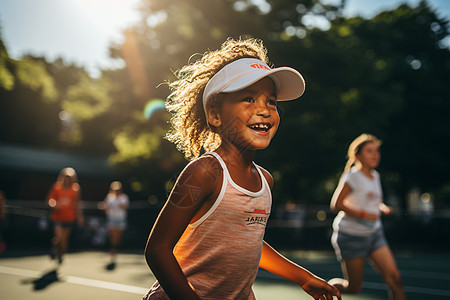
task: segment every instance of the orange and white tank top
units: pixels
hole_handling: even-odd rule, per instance
[[[223,170],[223,180],[220,194],[209,211],[198,220],[187,227],[174,249],[174,254],[188,280],[202,299],[255,299],[252,286],[256,276],[261,255],[266,224],[271,210],[271,190],[259,166],[255,165],[262,183],[262,188],[256,192],[249,191],[236,184],[232,179],[222,158],[216,152],[209,152],[205,155],[212,155],[217,158]],[[143,299],[169,299],[157,281]]]

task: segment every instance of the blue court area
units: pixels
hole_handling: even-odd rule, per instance
[[[107,253],[99,251],[80,251],[67,254],[62,265],[55,272],[55,266],[48,256],[43,254],[7,253],[0,257],[0,283],[1,299],[5,300],[38,299],[104,299],[113,300],[140,299],[155,279],[146,265],[143,255],[139,253],[123,253],[119,254],[116,268],[112,270],[105,268],[109,262]],[[396,253],[398,264],[403,276],[405,288],[409,300],[415,300],[431,298],[438,299],[450,299],[450,254],[429,253],[416,254],[412,253]],[[255,292],[258,300],[284,299],[312,299],[300,289],[294,285],[267,272],[261,270],[254,285]],[[340,275],[339,266],[334,257],[333,253],[326,251],[290,251],[285,254],[298,263],[324,279],[328,279]],[[363,292],[358,295],[344,295],[342,299],[387,299],[386,288],[379,277],[368,264],[365,272]]]

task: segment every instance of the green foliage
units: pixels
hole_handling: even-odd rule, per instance
[[[36,92],[40,92],[44,100],[49,101],[54,101],[57,97],[57,90],[56,90],[53,78],[47,73],[44,64],[38,61],[36,61],[30,58],[24,58],[23,60],[17,61],[15,65],[16,71],[16,75],[18,80],[22,85],[26,86],[31,90]]]
[[[133,139],[127,132],[120,132],[115,136],[114,141],[115,146],[119,152],[111,156],[111,160],[115,163],[122,163],[126,161],[130,161],[132,162],[139,158],[145,159],[149,159],[154,151],[158,149],[159,143],[162,137],[162,136],[153,135],[149,133],[143,133]]]
[[[55,146],[56,137],[59,129],[57,119],[57,109],[55,104],[55,100],[58,94],[52,77],[48,75],[42,62],[34,60],[28,57],[18,61],[10,59],[7,55],[6,49],[2,48],[0,65],[5,67],[2,73],[2,85],[0,85],[0,140],[5,143],[28,144],[40,146]]]
[[[7,51],[2,41],[0,39],[0,88],[2,88],[9,91],[14,87],[14,77],[12,73],[8,70],[7,65],[9,58]]]
[[[6,90],[11,91],[14,86],[14,78],[10,71],[6,68],[6,66],[3,61],[0,60],[0,86]]]
[[[275,66],[287,65],[298,69],[306,79],[306,92],[299,100],[280,104],[281,126],[270,147],[257,153],[256,161],[272,172],[275,180],[274,199],[281,202],[292,199],[298,202],[327,204],[344,166],[347,145],[362,132],[373,133],[383,140],[381,172],[386,193],[397,194],[402,199],[412,187],[434,194],[438,206],[450,203],[448,182],[450,126],[450,50],[443,42],[449,35],[449,21],[441,18],[423,1],[413,8],[405,4],[369,19],[359,17],[343,18],[341,14],[342,5],[323,5],[317,0],[295,2],[289,1],[179,0],[163,1],[141,0],[141,21],[125,32],[125,43],[110,47],[111,57],[125,60],[126,68],[103,71],[100,79],[91,79],[83,69],[66,63],[60,59],[50,63],[43,58],[27,57],[15,62],[9,58],[4,44],[0,44],[0,139],[7,142],[69,149],[80,152],[110,155],[111,161],[121,168],[143,195],[159,188],[186,163],[181,156],[163,137],[167,129],[168,113],[160,113],[148,120],[141,117],[146,101],[154,98],[165,99],[170,92],[162,82],[174,79],[173,72],[206,51],[216,49],[229,37],[237,38],[250,36],[263,39]],[[321,30],[310,26],[306,20],[315,17],[329,23],[329,29]],[[58,117],[63,110],[70,117],[64,122]]]
[[[108,94],[108,83],[102,80],[95,80],[84,75],[78,83],[78,84],[70,86],[67,90],[67,92],[62,102],[62,108],[76,119],[80,121],[87,120],[94,118],[108,110],[111,104],[111,99]]]
[[[282,176],[275,188],[276,197],[283,199],[295,199],[302,202],[318,202],[327,203],[345,163],[346,148],[353,139],[362,132],[371,132],[385,141],[382,148],[383,158],[380,169],[385,176],[385,192],[404,196],[414,186],[438,195],[440,188],[449,179],[444,170],[448,170],[450,162],[445,153],[449,146],[449,132],[442,129],[450,126],[448,115],[450,90],[449,89],[450,63],[449,48],[442,48],[441,41],[448,33],[447,21],[439,19],[423,2],[416,9],[404,5],[395,10],[383,13],[369,20],[358,18],[332,20],[328,31],[312,30],[303,40],[268,45],[271,55],[283,63],[298,68],[307,80],[306,94],[297,102],[281,103],[282,123],[276,137],[268,150],[258,154],[264,165]],[[447,196],[435,200],[442,205],[450,200]]]

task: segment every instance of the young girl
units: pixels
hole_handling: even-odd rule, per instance
[[[338,186],[332,198],[331,209],[339,212],[333,223],[332,243],[338,258],[341,262],[342,269],[345,279],[337,278],[332,279],[328,282],[335,286],[343,293],[359,293],[362,286],[364,262],[367,256],[375,268],[383,277],[389,288],[390,299],[406,299],[403,289],[401,277],[396,265],[393,255],[385,239],[380,218],[381,213],[387,215],[392,213],[392,209],[383,203],[383,197],[379,174],[375,169],[378,165],[380,160],[379,147],[381,143],[374,135],[362,134],[351,143],[348,150],[348,161]]]
[[[195,158],[181,173],[149,236],[145,251],[146,260],[157,280],[143,299],[255,299],[252,287],[259,266],[296,283],[316,299],[332,299],[334,295],[341,299],[337,289],[279,254],[263,240],[265,228],[271,209],[271,189],[273,182],[271,175],[253,162],[255,151],[268,146],[278,127],[277,101],[297,99],[304,92],[304,80],[296,70],[286,67],[273,69],[269,68],[265,49],[260,41],[251,39],[238,41],[229,39],[218,51],[206,53],[200,60],[181,69],[178,73],[178,80],[170,84],[173,91],[169,97],[168,109],[173,113],[172,123],[173,129],[168,136],[188,158]],[[209,151],[200,156],[202,149]]]
[[[129,204],[129,200],[128,196],[124,193],[122,189],[122,185],[120,181],[113,181],[110,185],[110,190],[106,197],[104,201],[99,203],[99,208],[105,210],[107,218],[107,224],[109,232],[110,238],[110,254],[111,262],[107,268],[114,268],[115,266],[117,248],[120,244],[122,239],[123,232],[126,227],[127,216],[127,212]]]
[[[73,168],[64,168],[60,173],[55,184],[51,188],[47,199],[48,205],[52,208],[50,218],[54,225],[54,236],[52,240],[52,258],[57,258],[59,264],[62,264],[63,256],[67,250],[71,232],[77,220],[81,227],[84,221],[82,212],[80,196],[81,192],[76,173]]]

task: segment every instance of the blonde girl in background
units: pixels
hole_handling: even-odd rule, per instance
[[[111,269],[115,267],[116,259],[117,248],[120,244],[122,240],[123,233],[126,227],[127,223],[127,212],[129,205],[129,198],[124,192],[123,194],[122,185],[120,181],[113,181],[110,185],[110,189],[104,201],[99,203],[99,208],[105,210],[107,218],[107,224],[109,232],[110,240],[110,252],[111,263],[107,266]]]
[[[344,278],[334,278],[328,282],[335,286],[343,293],[350,293],[355,294],[361,291],[363,280],[363,271],[366,257],[368,258],[373,266],[383,277],[388,286],[390,299],[401,300],[406,298],[403,288],[401,277],[392,253],[384,235],[381,219],[381,215],[388,215],[392,213],[392,208],[383,203],[383,196],[379,173],[374,169],[379,165],[380,159],[379,148],[382,142],[374,136],[369,134],[362,134],[351,143],[348,150],[348,161],[331,201],[331,209],[338,212],[333,224],[332,244],[335,250],[337,257],[340,261]]]
[[[270,173],[253,162],[255,151],[267,148],[279,125],[277,101],[292,100],[301,96],[304,91],[304,79],[295,69],[284,67],[271,69],[268,62],[267,52],[261,41],[253,39],[239,40],[228,39],[219,50],[205,53],[199,60],[184,67],[177,72],[178,80],[169,84],[173,92],[168,98],[168,109],[173,115],[171,121],[173,128],[168,137],[191,161],[180,175],[150,233],[145,251],[145,258],[157,280],[143,299],[256,299],[252,288],[259,266],[297,284],[315,299],[329,300],[336,296],[341,299],[339,291],[320,278],[282,256],[263,240],[266,224],[271,211],[271,189],[274,183]]]
[[[81,226],[84,224],[84,220],[81,203],[81,190],[75,170],[69,167],[61,170],[56,182],[51,188],[47,197],[47,203],[51,209],[50,218],[54,226],[54,236],[52,239],[52,250],[51,255],[52,259],[56,258],[58,263],[61,264],[63,260],[63,255],[67,252],[70,236],[76,222]]]

